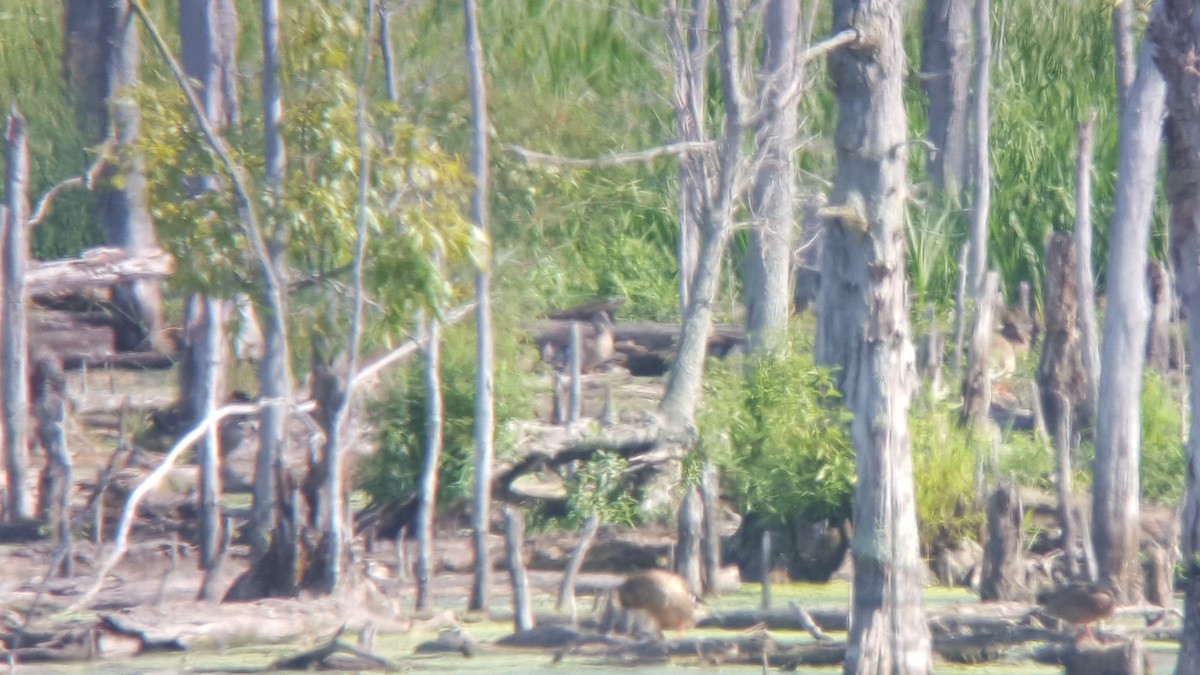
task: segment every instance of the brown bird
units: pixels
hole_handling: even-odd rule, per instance
[[[1047,615],[1074,624],[1084,625],[1086,636],[1094,640],[1090,627],[1091,623],[1110,617],[1114,614],[1116,607],[1116,598],[1112,587],[1104,583],[1082,582],[1072,582],[1054,592],[1047,597],[1041,609]]]
[[[649,570],[631,575],[617,590],[617,598],[622,608],[629,611],[638,610],[645,612],[655,621],[661,638],[663,630],[672,629],[682,633],[694,625],[700,614],[697,599],[682,576],[662,570]]]

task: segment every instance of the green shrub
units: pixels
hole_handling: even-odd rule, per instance
[[[1143,381],[1141,420],[1142,443],[1141,452],[1141,475],[1143,499],[1147,502],[1170,505],[1178,504],[1183,496],[1186,474],[1186,460],[1181,437],[1181,418],[1178,398],[1159,374],[1148,370]]]
[[[425,418],[427,407],[423,360],[417,359],[401,369],[395,381],[369,412],[378,433],[378,450],[360,465],[358,478],[361,486],[374,504],[406,499],[417,491],[425,455]],[[443,343],[441,372],[444,413],[444,440],[439,472],[438,503],[448,505],[470,498],[474,477],[475,347],[476,334],[472,326],[448,329]],[[513,440],[507,427],[509,421],[525,416],[528,402],[515,367],[517,344],[515,331],[500,329],[496,329],[496,370],[495,387],[496,455],[502,456],[511,451]]]
[[[704,403],[698,420],[704,454],[716,461],[725,482],[725,495],[744,513],[752,512],[776,522],[798,517],[812,520],[849,516],[854,482],[854,457],[847,431],[849,416],[838,400],[830,370],[815,365],[810,349],[793,344],[779,357],[752,358],[743,364],[735,360],[713,361],[707,365]]]
[[[976,507],[974,476],[977,449],[991,440],[958,425],[958,412],[945,403],[936,404],[918,400],[910,415],[910,434],[912,441],[914,484],[922,549],[928,551],[940,545],[952,545],[965,538],[974,538],[985,517]]]

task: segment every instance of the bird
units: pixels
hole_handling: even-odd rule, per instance
[[[617,599],[622,608],[628,611],[639,610],[649,615],[657,626],[660,639],[665,628],[683,633],[694,625],[699,615],[698,600],[687,583],[680,575],[662,570],[647,570],[629,576],[617,589]]]
[[[1116,610],[1116,594],[1110,584],[1102,583],[1075,581],[1053,592],[1046,598],[1040,610],[1047,615],[1074,624],[1085,625],[1085,636],[1094,640],[1090,627],[1091,623],[1111,617]]]

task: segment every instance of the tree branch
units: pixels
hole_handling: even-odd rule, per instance
[[[29,218],[27,222],[27,227],[32,228],[42,223],[48,214],[49,209],[59,194],[68,188],[81,186],[89,190],[94,188],[96,178],[103,167],[110,150],[115,146],[115,140],[110,136],[106,141],[95,162],[81,175],[65,179],[52,187],[41,197]]]
[[[692,153],[711,151],[715,146],[713,142],[700,141],[696,142],[673,142],[660,146],[643,150],[623,153],[614,153],[598,158],[575,158],[559,156],[535,151],[511,144],[502,147],[516,155],[526,163],[532,165],[587,169],[612,168],[631,164],[648,163],[664,157],[682,156]]]

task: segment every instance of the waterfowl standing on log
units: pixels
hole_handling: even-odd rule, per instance
[[[1083,582],[1076,581],[1068,584],[1052,593],[1045,599],[1041,611],[1047,615],[1070,623],[1084,625],[1086,636],[1094,640],[1090,627],[1091,623],[1111,617],[1116,610],[1116,596],[1112,588],[1105,583]]]

